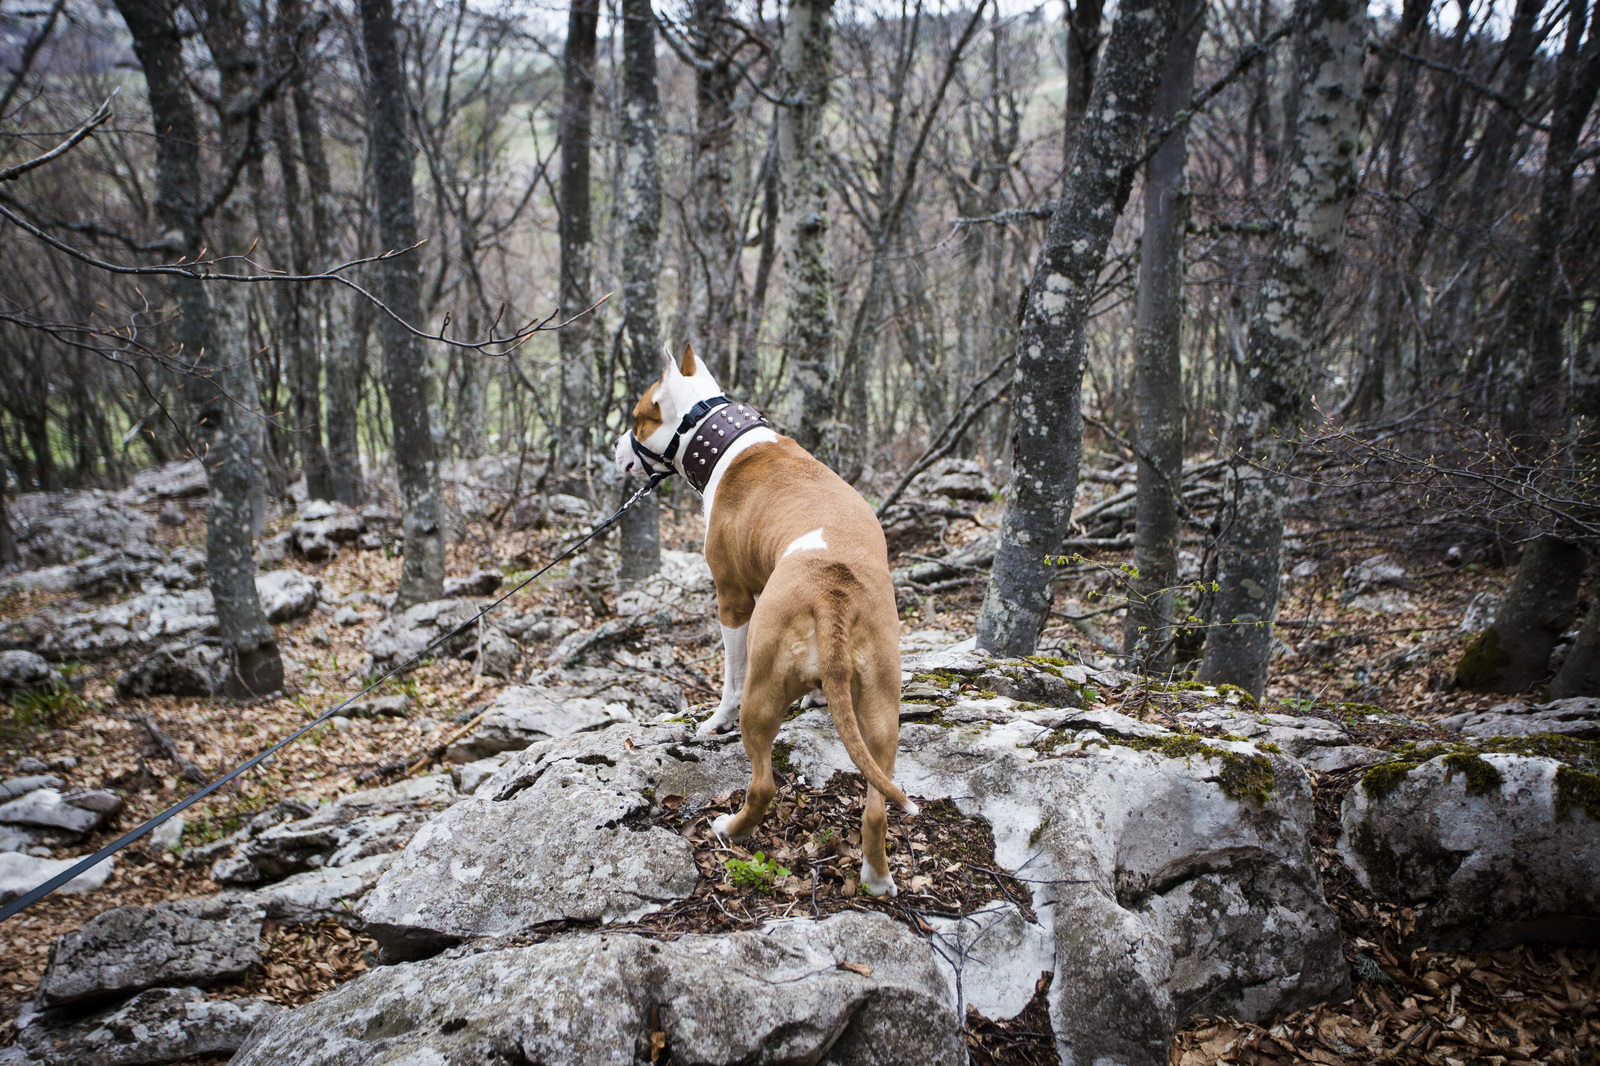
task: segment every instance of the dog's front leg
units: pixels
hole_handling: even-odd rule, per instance
[[[723,625],[722,630],[725,652],[725,663],[723,693],[718,708],[711,718],[701,725],[698,733],[705,734],[726,732],[737,724],[748,664],[747,641],[749,622],[734,628]]]

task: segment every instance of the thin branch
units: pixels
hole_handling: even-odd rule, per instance
[[[73,131],[69,137],[49,152],[0,171],[0,182],[12,181],[26,173],[62,157],[90,135],[94,130],[112,117],[111,102],[121,89],[113,92],[88,119]]]

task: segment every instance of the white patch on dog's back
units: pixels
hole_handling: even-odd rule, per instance
[[[821,550],[826,550],[828,545],[823,536],[824,529],[820,527],[790,542],[784,552],[783,557],[798,551]]]

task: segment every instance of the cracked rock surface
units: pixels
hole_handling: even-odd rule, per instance
[[[661,1032],[674,1061],[719,1066],[748,1063],[817,1063],[832,1066],[956,1066],[964,1061],[951,986],[926,943],[898,922],[849,912],[819,922],[800,920],[729,935],[688,935],[670,942],[622,933],[581,932],[530,946],[476,952],[463,949],[427,961],[377,970],[257,1029],[233,1061],[233,1066],[263,1066],[288,1062],[310,1066],[340,1066],[368,1062],[477,1066],[494,1062],[540,1063],[544,1066],[629,1066],[650,1059],[651,1032]]]

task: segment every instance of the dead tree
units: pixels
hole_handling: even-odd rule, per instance
[[[1081,382],[1090,305],[1113,227],[1130,193],[1132,172],[1143,150],[1149,112],[1154,105],[1165,57],[1180,18],[1180,0],[1157,0],[1146,8],[1120,7],[1073,154],[1062,198],[1053,212],[1028,290],[1018,341],[1013,396],[1012,475],[994,567],[978,621],[977,646],[1005,657],[1034,652],[1053,600],[1053,555],[1068,535],[1082,452]]]
[[[1303,10],[1293,52],[1298,93],[1288,178],[1280,200],[1266,274],[1249,324],[1233,428],[1237,454],[1227,488],[1223,529],[1218,538],[1218,583],[1199,676],[1205,682],[1234,684],[1261,698],[1266,682],[1282,566],[1284,514],[1290,485],[1284,473],[1293,440],[1310,408],[1313,375],[1321,347],[1323,305],[1339,262],[1348,209],[1357,187],[1355,163],[1363,114],[1362,69],[1366,31],[1366,0],[1319,0]]]
[[[402,501],[403,559],[396,609],[442,598],[445,557],[442,488],[429,415],[430,391],[425,352],[419,339],[392,316],[411,322],[421,321],[418,257],[400,253],[380,263],[382,300],[393,313],[379,319],[385,358],[385,389],[389,404],[395,462]],[[403,253],[417,244],[411,153],[407,140],[404,82],[391,0],[361,0],[360,11],[367,72],[373,181],[376,197],[380,240],[385,250]]]

